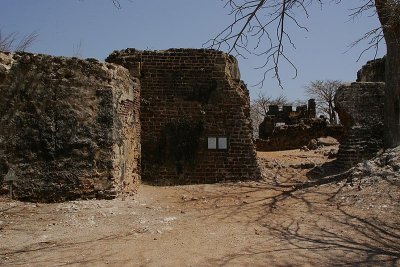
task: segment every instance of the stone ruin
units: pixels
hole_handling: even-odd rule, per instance
[[[346,168],[351,167],[364,160],[372,158],[378,150],[384,147],[384,115],[385,79],[385,58],[367,62],[357,74],[357,82],[340,87],[335,96],[335,106],[341,122],[345,128],[343,140],[340,143],[337,159],[339,166]]]
[[[259,137],[256,141],[257,151],[272,151],[298,149],[308,145],[311,140],[323,137],[330,136],[340,140],[343,134],[343,128],[339,125],[328,125],[326,118],[316,118],[316,104],[314,99],[309,99],[307,105],[298,106],[294,112],[292,106],[286,106],[280,107],[276,105],[271,105],[263,121],[259,127]]]
[[[126,67],[132,75],[141,81],[141,122],[142,130],[141,134],[142,154],[142,180],[149,183],[168,184],[205,183],[259,178],[260,174],[252,138],[252,129],[250,117],[249,93],[245,85],[240,79],[239,69],[235,58],[219,51],[204,49],[172,49],[164,51],[138,51],[134,49],[128,49],[121,51],[115,51],[105,60]]]
[[[314,118],[309,111],[307,114],[304,107],[297,110],[303,110],[304,116],[296,117],[299,112],[294,113],[296,119],[290,119],[291,107],[283,107],[281,111],[275,106],[270,107],[271,113],[266,116],[263,122],[260,126],[260,137],[263,139],[256,139],[257,150],[262,151],[268,151],[294,149],[307,145],[310,140],[325,136],[330,136],[336,138],[340,144],[336,164],[342,168],[349,168],[364,160],[369,159],[375,155],[378,151],[384,147],[384,116],[385,80],[385,58],[368,61],[357,73],[357,81],[348,85],[341,86],[336,93],[334,101],[336,110],[338,114],[342,125],[327,125],[326,121]]]
[[[314,99],[308,99],[308,105],[303,105],[296,107],[296,111],[293,111],[293,106],[289,105],[282,106],[281,108],[277,105],[270,105],[262,123],[259,126],[259,139],[267,139],[273,136],[275,130],[281,125],[294,125],[303,122],[307,123],[310,119],[314,119],[316,116],[316,104]]]
[[[0,104],[0,177],[13,185],[12,193],[17,199],[36,201],[59,201],[80,198],[111,198],[122,192],[132,192],[137,188],[140,178],[140,129],[139,112],[140,94],[138,82],[131,78],[127,70],[115,64],[100,63],[95,60],[85,60],[24,53],[0,53],[0,90],[2,97]]]
[[[25,53],[0,53],[0,90],[2,97],[0,104],[0,189],[6,184],[12,185],[12,193],[15,198],[33,201],[60,201],[81,198],[113,198],[120,194],[135,192],[141,180],[155,184],[173,184],[204,183],[260,178],[260,172],[252,139],[248,90],[241,80],[236,59],[220,51],[201,49],[174,49],[163,51],[138,51],[134,49],[113,52],[104,64],[93,59],[84,60]],[[358,74],[358,82],[340,88],[335,99],[336,109],[345,128],[327,126],[325,119],[315,119],[315,102],[309,100],[309,105],[298,107],[295,112],[288,106],[281,109],[272,106],[270,112],[260,128],[260,136],[268,139],[256,141],[259,150],[276,150],[298,148],[305,145],[312,139],[328,135],[341,140],[337,161],[347,167],[371,156],[383,146],[383,109],[384,87],[381,61],[370,61]]]
[[[120,194],[135,192],[142,178],[145,182],[160,184],[206,183],[233,180],[258,179],[260,175],[252,138],[248,90],[240,79],[238,66],[235,58],[219,51],[200,49],[174,49],[163,51],[138,51],[133,48],[112,53],[106,61],[113,63],[101,63],[93,59],[84,60],[25,53],[0,53],[0,90],[2,97],[0,104],[0,189],[6,184],[12,185],[12,194],[17,199],[35,201],[60,201],[81,198],[112,198]]]
[[[357,73],[357,78],[356,82],[385,82],[385,73],[386,57],[381,58],[368,61],[367,62]]]

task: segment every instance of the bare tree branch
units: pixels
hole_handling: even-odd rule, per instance
[[[0,29],[0,51],[11,51],[17,39],[17,33],[15,32],[13,32],[9,34],[4,34]]]
[[[31,47],[33,43],[37,40],[38,36],[39,36],[38,33],[34,32],[33,32],[28,35],[24,37],[20,40],[18,44],[15,48],[15,51],[25,51],[30,47]]]
[[[233,21],[219,32],[216,36],[204,44],[209,47],[219,49],[223,48],[238,57],[246,58],[250,55],[264,57],[263,64],[255,69],[263,70],[263,75],[258,85],[262,87],[268,73],[272,72],[274,77],[278,80],[279,86],[282,87],[282,82],[280,72],[280,67],[284,64],[288,64],[294,72],[294,79],[297,75],[297,69],[295,65],[288,56],[286,49],[289,46],[295,49],[295,45],[288,30],[293,26],[301,30],[307,31],[307,28],[302,25],[298,19],[299,14],[304,14],[307,18],[309,15],[307,10],[310,4],[317,2],[322,6],[324,1],[318,0],[220,0],[225,2],[225,7],[231,9],[229,14],[233,17]],[[365,52],[374,49],[376,57],[381,42],[384,41],[383,28],[380,27],[369,31],[355,41],[350,45],[350,49],[362,42],[367,42],[367,46],[360,54],[358,60],[362,57]],[[361,0],[361,4],[355,7],[350,10],[350,18],[354,19],[369,11],[371,17],[376,15],[376,0]],[[384,27],[389,27],[399,22],[400,14],[399,0],[385,0],[388,17]],[[334,3],[339,4],[342,0],[332,0]]]
[[[122,8],[121,1],[119,0],[111,0],[112,3],[117,9],[121,9]],[[134,1],[132,0],[125,0],[132,3]]]
[[[83,43],[81,39],[76,45],[74,43],[73,48],[73,57],[82,58],[82,49]]]
[[[121,4],[120,4],[119,0],[112,0],[113,3],[116,8],[119,9],[121,8]]]
[[[35,42],[39,35],[35,32],[32,32],[32,33],[21,38],[19,38],[19,36],[18,32],[14,32],[7,34],[3,34],[2,30],[0,30],[0,51],[4,51],[8,52],[13,51],[26,51]]]
[[[263,77],[257,85],[262,86],[268,73],[272,72],[277,81],[282,88],[282,82],[280,74],[280,66],[283,64],[289,64],[292,68],[294,72],[293,77],[297,77],[297,69],[295,65],[288,56],[286,52],[286,46],[288,45],[295,49],[295,46],[287,29],[290,24],[301,30],[308,30],[298,20],[295,14],[301,13],[308,17],[307,7],[313,2],[318,2],[322,4],[321,0],[273,0],[269,1],[263,0],[221,0],[225,2],[225,7],[230,8],[230,14],[233,18],[233,22],[227,26],[218,34],[213,38],[208,41],[205,45],[209,47],[218,49],[227,48],[228,52],[240,57],[245,58],[249,55],[253,55],[264,58],[264,64],[255,69],[263,70]]]

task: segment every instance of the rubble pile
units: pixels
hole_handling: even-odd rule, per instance
[[[384,179],[389,180],[396,183],[400,186],[400,146],[392,149],[389,149],[382,153],[377,155],[376,157],[370,160],[357,164],[350,172],[350,181],[354,182],[363,180],[363,182],[372,182],[377,180]]]
[[[374,209],[380,212],[391,211],[395,212],[398,208],[398,204],[400,200],[400,146],[384,151],[372,159],[361,163],[350,169],[347,179],[340,182],[340,189],[334,198],[337,204],[341,206],[351,206],[356,207],[362,210],[367,210]]]

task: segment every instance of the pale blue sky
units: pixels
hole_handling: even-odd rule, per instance
[[[223,2],[219,0],[131,0],[122,0],[122,10],[115,9],[109,0],[2,0],[0,12],[0,26],[3,32],[18,31],[22,36],[35,30],[40,36],[29,51],[54,55],[70,56],[74,54],[74,47],[81,43],[80,53],[84,58],[91,57],[103,60],[111,51],[131,47],[139,49],[199,48],[231,21],[227,10],[223,8]],[[322,8],[316,4],[309,9],[310,18],[300,20],[308,28],[309,32],[292,29],[291,34],[297,48],[289,50],[289,55],[299,72],[296,79],[292,79],[293,71],[282,67],[282,75],[284,90],[280,89],[275,79],[268,75],[263,88],[250,86],[257,83],[263,74],[253,68],[260,64],[260,60],[255,57],[239,60],[242,78],[249,86],[251,96],[256,97],[260,92],[274,96],[284,93],[290,100],[306,99],[303,87],[313,80],[322,79],[336,79],[346,81],[355,81],[358,68],[375,55],[371,51],[356,62],[360,52],[368,45],[362,44],[346,53],[349,44],[366,32],[379,24],[377,18],[365,15],[353,21],[349,21],[350,9],[363,2],[359,0],[347,0],[339,5],[327,2]],[[386,52],[382,49],[377,56],[381,56]]]

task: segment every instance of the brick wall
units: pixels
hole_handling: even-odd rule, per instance
[[[138,51],[134,49],[113,52],[105,61],[123,65],[128,68],[132,76],[139,78],[141,82],[142,170],[142,179],[147,182],[161,184],[205,183],[232,180],[254,179],[259,178],[259,171],[252,139],[252,131],[249,113],[249,96],[245,85],[240,79],[236,59],[220,51],[201,49],[174,49],[163,51]],[[228,141],[228,149],[208,149],[208,137],[226,137]]]
[[[0,181],[5,177],[13,180],[14,196],[19,199],[34,201],[58,201],[79,198],[102,197],[113,197],[118,193],[135,191],[140,177],[140,124],[139,120],[140,92],[138,82],[132,80],[127,70],[117,65],[100,63],[95,60],[81,60],[74,58],[55,57],[22,53],[14,54],[0,53],[0,92],[2,96],[0,100]]]
[[[344,167],[351,167],[365,159],[371,158],[379,149],[383,147],[384,123],[384,97],[385,83],[381,82],[357,82],[339,88],[335,96],[335,105],[341,122],[345,129],[345,135],[344,139],[340,144],[338,155],[338,164]]]

